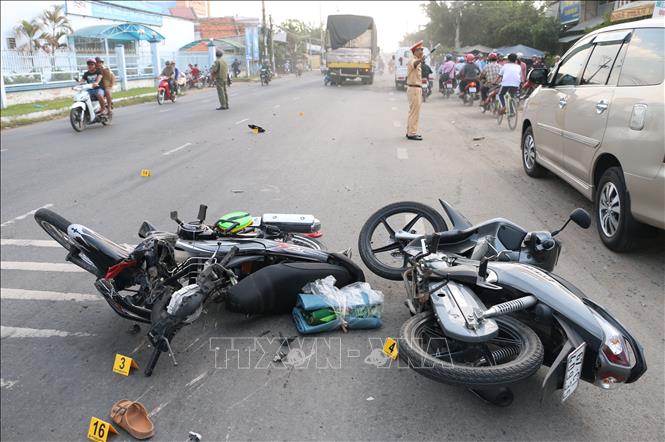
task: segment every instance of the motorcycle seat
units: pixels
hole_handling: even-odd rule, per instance
[[[90,258],[93,258],[100,271],[105,272],[111,266],[129,257],[130,251],[96,232],[81,225],[73,224],[68,227],[68,233],[72,239],[79,247],[85,251],[97,251],[98,253],[91,254]]]

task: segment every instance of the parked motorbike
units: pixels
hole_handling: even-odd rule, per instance
[[[466,85],[463,92],[462,99],[464,103],[469,105],[473,106],[474,101],[478,99],[478,83],[475,81],[469,81]]]
[[[556,237],[571,221],[583,228],[589,228],[590,216],[584,209],[575,209],[561,229],[553,231],[528,231],[507,219],[497,218],[473,225],[451,205],[439,200],[452,224],[450,229],[441,215],[431,207],[413,202],[394,203],[381,209],[371,216],[360,231],[359,246],[361,258],[371,271],[384,278],[404,281],[407,295],[406,304],[412,316],[400,327],[399,356],[420,374],[440,382],[467,387],[482,398],[496,405],[507,406],[514,400],[509,385],[530,377],[544,364],[549,370],[542,383],[542,395],[562,388],[561,401],[568,400],[581,379],[607,390],[637,381],[647,369],[643,348],[627,329],[604,308],[563,278],[553,273],[562,245]],[[385,233],[386,240],[377,244],[376,234]],[[396,218],[401,224],[410,219],[402,228],[394,228]]]
[[[97,277],[95,286],[113,310],[122,317],[133,321],[150,324],[148,337],[155,349],[145,370],[145,376],[151,376],[161,352],[167,352],[177,366],[170,343],[179,329],[192,322],[199,316],[206,301],[225,302],[229,309],[249,314],[265,314],[290,312],[302,287],[308,282],[333,275],[340,287],[356,281],[364,281],[363,271],[344,254],[326,252],[306,241],[304,234],[317,232],[320,224],[312,215],[264,215],[257,226],[240,222],[246,215],[230,214],[222,218],[213,226],[205,225],[206,207],[202,204],[196,221],[181,222],[176,211],[170,217],[179,225],[176,233],[160,231],[145,220],[137,233],[142,240],[136,247],[125,248],[84,226],[70,222],[53,211],[41,209],[35,213],[35,220],[49,235],[68,251],[66,259]]]
[[[261,68],[260,71],[260,75],[261,85],[269,85],[270,82],[272,78],[272,75],[269,69],[265,68]]]
[[[190,73],[191,74],[187,74],[187,84],[189,88],[193,88],[200,89],[204,87],[205,85],[205,79],[201,76],[200,75],[195,77]]]
[[[162,105],[166,99],[170,100],[175,103],[177,96],[177,91],[171,90],[168,77],[161,76],[157,91],[157,101],[159,105]]]
[[[106,126],[112,122],[112,114],[101,114],[99,101],[91,99],[88,91],[94,87],[90,84],[75,86],[71,89],[77,91],[73,103],[70,107],[70,122],[72,127],[76,132],[80,132],[86,129],[86,127],[92,124],[99,123]]]

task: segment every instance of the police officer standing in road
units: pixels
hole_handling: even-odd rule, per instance
[[[216,50],[216,60],[211,69],[211,73],[215,78],[218,97],[221,106],[215,109],[220,110],[229,109],[227,90],[228,67],[226,62],[222,59],[224,53],[220,50]]]
[[[410,140],[422,140],[422,136],[417,134],[418,128],[419,116],[422,98],[422,73],[423,51],[423,40],[412,46],[411,50],[414,55],[408,63],[407,68],[407,94],[409,105],[409,112],[408,116],[406,137]]]

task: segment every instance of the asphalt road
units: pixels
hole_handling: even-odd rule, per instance
[[[131,323],[116,316],[94,291],[92,276],[48,264],[64,263],[65,251],[52,245],[29,213],[46,204],[70,220],[87,226],[120,243],[136,243],[139,223],[146,218],[161,228],[175,228],[167,214],[177,208],[184,218],[194,218],[199,204],[208,203],[210,216],[235,211],[312,213],[322,220],[325,244],[331,249],[356,248],[358,231],[369,215],[383,205],[400,200],[416,200],[436,207],[438,197],[448,200],[474,222],[501,215],[529,229],[556,229],[575,206],[590,209],[590,203],[553,175],[537,181],[526,176],[520,164],[519,134],[455,100],[447,101],[436,95],[422,106],[422,143],[405,140],[406,95],[394,90],[387,75],[371,86],[324,87],[318,74],[274,81],[268,88],[255,84],[233,84],[230,111],[218,111],[215,90],[198,91],[162,106],[152,103],[118,109],[112,127],[95,126],[76,134],[65,118],[1,132],[2,341],[1,438],[5,440],[84,440],[91,415],[107,420],[112,403],[122,398],[139,399],[149,409],[157,431],[154,440],[186,440],[189,431],[200,433],[205,440],[442,440],[662,440],[664,436],[664,236],[658,235],[641,251],[620,256],[603,248],[595,230],[569,226],[561,236],[565,246],[556,271],[609,309],[636,335],[645,347],[650,369],[640,381],[609,393],[584,383],[564,405],[554,396],[541,404],[539,391],[546,369],[514,388],[516,399],[510,408],[497,408],[484,403],[463,389],[435,383],[402,366],[377,367],[364,360],[388,336],[397,337],[401,323],[408,318],[402,286],[367,273],[369,282],[385,294],[383,329],[329,334],[292,345],[316,357],[299,367],[268,363],[277,347],[277,337],[297,334],[290,316],[248,318],[213,304],[195,324],[183,330],[174,341],[178,367],[164,354],[152,378],[144,378],[140,370],[125,378],[110,371],[116,352],[132,356],[144,367],[150,354],[143,333],[129,334]],[[248,352],[247,342],[236,341],[238,364],[223,365],[230,337],[259,337],[263,345]],[[250,123],[265,127],[266,133],[253,135],[246,126]],[[140,177],[140,169],[151,169],[151,177]],[[123,430],[114,440],[130,439]]]

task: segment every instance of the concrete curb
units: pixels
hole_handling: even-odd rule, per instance
[[[0,121],[8,123],[18,120],[27,120],[40,119],[51,116],[66,112],[71,107],[67,106],[62,108],[56,109],[52,109],[44,111],[40,111],[6,117],[1,117]],[[117,98],[112,101],[119,102],[127,100],[155,95],[154,93],[147,93],[128,97]]]

